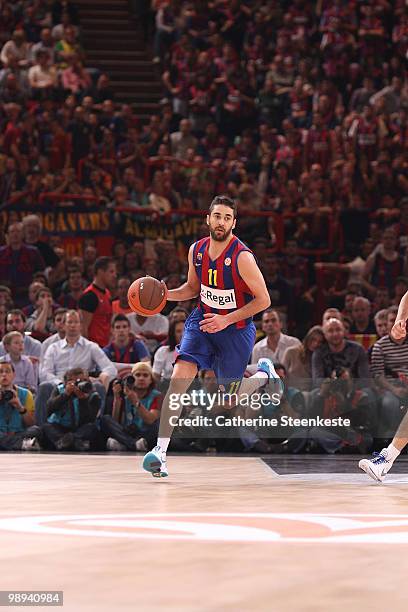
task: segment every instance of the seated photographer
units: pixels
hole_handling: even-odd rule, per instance
[[[104,414],[101,419],[101,430],[108,438],[106,450],[116,450],[145,451],[154,447],[156,442],[162,400],[163,396],[154,386],[153,372],[149,363],[139,361],[132,369],[132,375],[123,380],[117,379],[112,384],[113,393],[112,416]]]
[[[6,334],[3,338],[3,345],[6,352],[6,355],[0,358],[1,362],[8,362],[13,364],[15,375],[14,383],[17,385],[28,389],[32,392],[36,392],[38,384],[37,383],[37,377],[35,373],[34,367],[29,357],[24,355],[24,341],[23,336],[19,331],[14,331]]]
[[[29,390],[18,386],[14,384],[15,375],[13,363],[3,361],[0,365],[0,450],[40,450],[41,431],[40,428],[34,425],[34,403],[32,394]]]
[[[96,422],[102,403],[101,397],[94,389],[87,372],[81,368],[74,368],[67,371],[64,376],[64,382],[59,384],[53,391],[51,396],[47,403],[47,422],[41,427],[45,447],[61,451],[72,450],[80,451],[95,450],[103,450],[105,445],[105,439],[98,428]]]
[[[95,378],[91,379],[95,385],[95,389],[101,397],[103,406],[105,401],[106,391],[109,381],[117,375],[117,369],[97,344],[81,336],[81,320],[78,311],[70,310],[65,314],[65,338],[54,343],[48,348],[43,358],[40,369],[40,384],[35,406],[36,412],[36,421],[40,426],[46,421],[46,404],[55,386],[62,382],[65,372],[75,366],[90,372],[97,370],[101,373]]]
[[[130,374],[132,364],[139,362],[146,362],[150,363],[150,354],[144,343],[140,340],[135,339],[130,330],[130,324],[126,315],[118,313],[112,319],[111,328],[112,342],[102,349],[107,356],[115,365],[119,372],[128,369]]]

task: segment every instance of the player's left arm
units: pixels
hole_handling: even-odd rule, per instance
[[[241,277],[247,285],[254,297],[252,301],[237,310],[226,315],[220,315],[213,313],[208,313],[204,315],[204,319],[200,322],[200,327],[202,331],[213,333],[220,331],[228,326],[237,322],[248,318],[269,307],[271,300],[263,276],[257,264],[253,255],[248,251],[244,251],[239,255],[238,262],[238,269]]]

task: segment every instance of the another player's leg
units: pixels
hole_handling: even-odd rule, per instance
[[[169,387],[162,404],[158,437],[157,444],[151,451],[146,454],[143,460],[143,468],[155,477],[164,477],[168,476],[166,457],[166,453],[175,424],[179,417],[182,409],[182,405],[179,398],[186,392],[194,379],[198,369],[196,363],[180,360],[178,360],[175,365]]]
[[[363,459],[359,461],[359,468],[366,472],[370,477],[379,482],[382,482],[398,456],[403,449],[408,443],[408,411],[402,420],[398,429],[391,443],[388,447],[383,449],[371,459]]]

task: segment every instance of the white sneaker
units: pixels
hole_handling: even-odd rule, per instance
[[[391,468],[394,462],[387,460],[387,449],[383,448],[380,453],[374,453],[373,459],[364,459],[360,460],[359,464],[359,468],[366,472],[370,477],[379,482],[381,482],[384,480],[385,476]]]
[[[36,451],[41,450],[41,447],[39,443],[37,438],[33,437],[34,438],[27,438],[23,440],[22,445],[22,450],[27,451]]]
[[[112,451],[125,451],[127,450],[126,446],[122,445],[120,442],[115,439],[110,437],[107,441],[106,445],[106,449]]]
[[[137,451],[141,451],[145,452],[149,449],[148,448],[147,442],[145,438],[140,438],[135,442],[135,446]]]
[[[168,477],[168,472],[166,462],[166,453],[162,450],[160,446],[156,446],[149,452],[144,456],[143,463],[143,469],[151,473],[155,477]]]

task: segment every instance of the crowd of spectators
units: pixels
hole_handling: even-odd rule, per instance
[[[18,217],[19,205],[39,209],[42,192],[96,199],[100,208],[115,213],[123,208],[156,212],[157,218],[171,210],[206,209],[214,193],[225,193],[238,201],[240,237],[253,248],[267,282],[273,309],[257,320],[260,341],[253,356],[271,356],[287,381],[287,410],[327,414],[355,410],[356,419],[347,439],[307,431],[288,446],[293,450],[318,444],[330,453],[343,447],[362,448],[380,431],[391,430],[400,417],[405,398],[405,344],[395,347],[387,335],[396,305],[408,287],[407,75],[408,25],[404,0],[367,0],[362,2],[287,0],[152,2],[156,23],[153,47],[155,68],[163,83],[161,109],[142,125],[131,106],[117,103],[107,75],[87,64],[77,11],[71,2],[22,1],[0,4],[0,205]],[[69,257],[59,236],[43,235],[39,217],[31,215],[0,229],[0,330],[4,360],[0,367],[0,387],[26,389],[11,401],[22,414],[16,433],[30,432],[1,442],[5,448],[20,447],[142,449],[152,441],[160,410],[161,392],[170,376],[175,347],[193,302],[170,306],[161,314],[147,319],[131,314],[125,297],[130,282],[148,272],[175,288],[186,278],[186,263],[173,243],[162,240],[115,241],[110,260],[100,260],[95,239],[85,239],[82,256]],[[5,434],[17,423],[13,411],[5,416]],[[100,299],[106,308],[96,324],[93,314]],[[87,382],[91,371],[92,392],[80,391],[80,382]],[[202,380],[211,387],[210,373],[202,373]],[[323,308],[331,308],[322,323]]]

